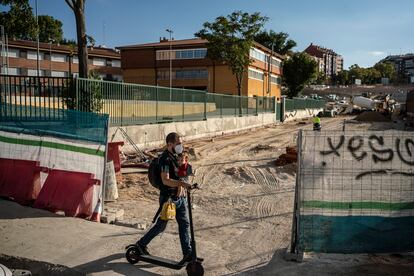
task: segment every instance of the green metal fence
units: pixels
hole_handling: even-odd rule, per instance
[[[286,97],[285,102],[285,111],[287,111],[287,112],[296,110],[301,109],[313,108],[315,109],[324,108],[325,104],[324,100],[307,99],[301,98],[297,98],[287,99]]]
[[[106,113],[110,115],[110,120],[112,125],[123,125],[189,121],[202,120],[209,118],[229,116],[252,116],[262,113],[275,113],[275,98],[261,97],[250,97],[210,93],[198,90],[182,89],[105,81],[77,78],[76,83],[76,96],[78,103],[77,105],[79,110],[86,111],[89,107],[82,104],[84,102],[96,102],[91,98],[91,94],[103,98],[98,101],[102,103],[101,113]]]

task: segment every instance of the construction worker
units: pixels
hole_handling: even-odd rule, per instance
[[[316,114],[318,115],[313,115],[313,130],[319,131],[320,129],[321,131],[321,123],[320,114]]]

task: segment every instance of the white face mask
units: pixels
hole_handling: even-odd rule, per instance
[[[183,145],[181,144],[177,144],[179,145],[176,145],[174,149],[176,154],[181,154],[183,151]]]

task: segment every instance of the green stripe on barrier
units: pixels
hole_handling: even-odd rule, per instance
[[[302,201],[301,207],[306,208],[334,209],[340,210],[361,209],[383,210],[392,211],[414,209],[414,202],[401,202],[397,203],[381,202],[339,202],[317,201]]]
[[[52,142],[46,141],[39,141],[23,139],[13,138],[2,136],[0,136],[0,142],[6,142],[4,143],[23,145],[34,146],[45,147],[63,150],[93,155],[104,157],[105,153],[104,151],[82,147]]]

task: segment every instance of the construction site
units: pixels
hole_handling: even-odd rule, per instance
[[[192,208],[197,246],[207,275],[334,275],[411,275],[414,268],[412,217],[414,196],[412,120],[408,114],[413,102],[401,102],[377,95],[371,98],[360,96],[348,100],[334,98],[328,102],[321,118],[322,131],[312,131],[312,117],[292,118],[287,122],[267,124],[222,135],[211,135],[204,138],[183,137],[185,149],[190,153],[190,162],[194,169],[193,183],[199,183],[200,190],[194,191]],[[46,211],[51,209],[35,204],[34,208],[18,204],[7,199],[1,199],[0,226],[0,262],[10,268],[29,270],[34,275],[185,275],[185,271],[176,271],[143,263],[132,265],[125,260],[124,246],[136,242],[149,228],[158,206],[159,191],[148,182],[148,161],[163,150],[162,146],[144,148],[136,138],[121,128],[114,128],[109,138],[106,174],[105,199],[99,223],[72,217],[66,210]],[[166,231],[149,245],[150,254],[178,260],[181,256],[177,224],[170,221]],[[364,226],[350,219],[373,216],[380,221]],[[381,246],[377,237],[384,242]],[[362,181],[367,174],[372,175]]]

